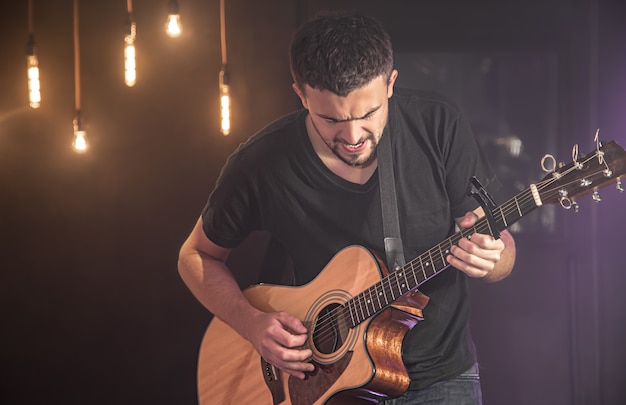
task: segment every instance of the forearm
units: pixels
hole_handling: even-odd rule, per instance
[[[253,315],[261,312],[250,304],[243,294],[238,284],[230,271],[222,261],[212,258],[202,252],[182,246],[178,262],[178,270],[181,278],[199,302],[215,315],[231,326],[241,335],[247,339],[246,327]]]

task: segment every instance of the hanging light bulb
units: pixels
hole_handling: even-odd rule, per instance
[[[166,31],[167,35],[174,38],[180,36],[182,32],[182,26],[180,18],[178,1],[174,0],[171,0],[168,5],[169,12],[166,24]]]
[[[132,14],[129,13],[129,31],[125,37],[124,56],[125,84],[129,87],[133,87],[136,83],[136,60],[135,45],[136,29],[136,25],[133,19]]]
[[[231,106],[230,83],[230,79],[226,68],[227,64],[226,38],[225,13],[224,0],[220,0],[220,34],[222,58],[222,68],[219,75],[220,112],[220,125],[221,133],[225,136],[230,134],[231,128]]]
[[[134,41],[128,36],[126,36],[125,41],[124,55],[125,59],[124,65],[125,67],[125,84],[129,87],[133,87],[136,83],[136,70],[135,47]]]
[[[83,153],[88,149],[88,145],[86,136],[86,132],[83,128],[80,116],[80,111],[77,111],[73,123],[74,135],[72,145],[75,151],[79,153]]]
[[[33,0],[28,0],[28,24],[29,34],[26,53],[27,55],[27,75],[28,81],[29,103],[31,108],[36,109],[40,107],[41,100],[39,70],[39,65],[38,58],[36,54],[36,50],[34,38],[34,18],[33,14],[34,10],[33,4]]]
[[[225,65],[220,72],[219,77],[220,107],[220,112],[221,132],[224,136],[229,135],[231,127],[231,105],[229,83],[229,76],[226,70]]]
[[[35,51],[34,37],[31,33],[27,46],[27,73],[28,81],[29,103],[30,107],[35,109],[40,107],[41,100],[38,58]]]
[[[86,133],[82,126],[81,117],[80,65],[79,27],[79,0],[74,0],[74,59],[75,98],[75,114],[73,122],[74,137],[72,143],[73,149],[78,153],[86,152],[88,145],[86,137]]]

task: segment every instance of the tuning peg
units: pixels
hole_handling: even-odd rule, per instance
[[[592,195],[592,199],[596,202],[599,202],[603,200],[598,192],[599,191],[594,191]]]
[[[616,185],[616,189],[620,192],[624,192],[624,187],[623,189],[622,183],[620,179],[618,179]]]

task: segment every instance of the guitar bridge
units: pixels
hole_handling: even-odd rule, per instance
[[[285,399],[285,393],[283,388],[282,379],[282,375],[280,371],[273,365],[265,360],[261,356],[261,367],[265,382],[272,395],[274,405],[282,403]]]

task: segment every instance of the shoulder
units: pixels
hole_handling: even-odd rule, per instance
[[[237,149],[229,156],[227,165],[241,165],[245,166],[254,165],[267,165],[269,156],[273,159],[277,159],[298,144],[298,137],[296,134],[304,128],[304,122],[305,110],[298,110],[282,117],[274,121],[253,135],[248,139],[237,147]]]
[[[443,94],[435,91],[412,89],[400,87],[395,87],[391,101],[401,110],[408,110],[417,111],[423,114],[444,113],[449,116],[458,116],[461,112],[459,107],[454,100]]]

